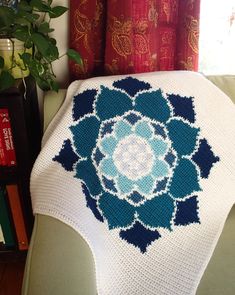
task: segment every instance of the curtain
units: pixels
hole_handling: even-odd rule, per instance
[[[155,71],[176,70],[192,70],[196,71],[198,67],[198,49],[199,27],[200,0],[91,0],[70,0],[70,47],[80,52],[84,62],[83,66],[76,65],[70,61],[70,66],[71,80],[84,78],[101,75],[126,74]]]

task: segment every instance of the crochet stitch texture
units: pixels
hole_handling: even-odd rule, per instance
[[[216,132],[216,114],[210,114],[206,108],[208,102],[212,107],[212,96],[216,97],[213,103],[219,107],[221,103],[225,104],[223,116],[232,110],[234,116],[234,107],[225,95],[198,74],[182,72],[175,72],[91,79],[83,82],[76,82],[71,85],[64,105],[57,119],[58,126],[49,136],[35,167],[32,177],[33,207],[35,212],[51,215],[69,224],[85,238],[93,251],[97,270],[97,287],[100,294],[193,294],[213,247],[218,236],[219,224],[223,223],[234,201],[234,194],[226,198],[218,189],[217,172],[223,170],[230,171],[229,177],[234,179],[233,169],[234,162],[226,163],[226,153],[221,146],[223,137],[220,127]],[[123,280],[121,270],[126,271],[120,263],[125,261],[125,265],[129,271],[134,262],[131,253],[136,260],[138,267],[131,270],[134,282],[143,275],[141,286],[127,285]],[[208,212],[209,208],[213,208],[215,214],[219,200],[223,208],[217,223],[217,229],[213,230],[213,212]],[[61,181],[68,185],[68,191],[55,189],[51,191],[50,187]],[[102,271],[109,277],[110,269],[117,279],[114,283],[104,281]],[[39,187],[43,180],[48,184],[46,194],[42,197]],[[187,282],[182,285],[177,266],[183,265],[181,274]],[[156,262],[155,266],[146,262],[151,258]],[[173,275],[166,284],[167,273]],[[92,233],[99,232],[99,237],[91,237]],[[197,243],[199,250],[195,248],[191,243]],[[210,242],[204,242],[208,234]],[[166,256],[166,249],[171,252]],[[195,254],[195,259],[188,257]],[[184,83],[178,83],[184,78]],[[157,279],[162,270],[163,274]],[[56,149],[50,150],[53,145]]]

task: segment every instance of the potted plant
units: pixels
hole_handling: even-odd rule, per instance
[[[30,73],[34,78],[38,86],[43,90],[58,90],[58,86],[52,65],[53,61],[60,59],[59,52],[56,44],[56,40],[49,35],[55,29],[51,28],[50,21],[53,18],[58,18],[68,10],[65,6],[53,6],[53,0],[30,0],[28,1],[22,0],[18,3],[17,7],[4,5],[0,6],[0,91],[13,85],[19,70],[23,77]],[[80,54],[70,48],[66,53],[69,58],[82,65],[82,60]]]

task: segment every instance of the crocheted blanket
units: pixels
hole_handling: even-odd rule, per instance
[[[34,167],[31,180],[31,188],[34,213],[40,213],[52,216],[71,226],[86,240],[93,254],[96,268],[98,295],[105,295],[194,294],[201,277],[212,254],[228,214],[235,201],[235,107],[226,95],[200,74],[189,72],[160,72],[125,76],[102,77],[73,82],[68,90],[65,102],[44,136],[43,147]]]

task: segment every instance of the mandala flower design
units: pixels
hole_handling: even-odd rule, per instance
[[[116,228],[120,229],[120,238],[140,249],[143,254],[152,242],[160,238],[162,229],[174,230],[174,226],[187,226],[192,223],[200,223],[198,199],[196,193],[202,190],[200,183],[200,178],[208,178],[212,167],[219,159],[213,152],[210,146],[205,138],[201,138],[200,129],[196,124],[192,97],[185,97],[175,94],[165,94],[160,90],[152,89],[149,83],[129,77],[114,82],[112,87],[101,86],[99,90],[89,89],[74,97],[73,117],[74,123],[70,128],[72,135],[72,141],[66,139],[59,153],[53,159],[61,164],[65,170],[73,172],[75,177],[81,181],[87,204],[97,219],[102,222],[106,222],[110,230]]]

